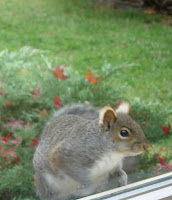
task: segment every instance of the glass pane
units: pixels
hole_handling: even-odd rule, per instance
[[[171,16],[172,6],[172,0],[34,0],[0,0],[0,200],[35,200],[40,198],[47,199],[75,199],[85,197],[114,189],[153,177],[165,174],[172,171],[172,55],[172,23]],[[151,144],[149,149],[147,141]]]
[[[160,199],[169,198],[169,200],[172,196],[172,173],[168,173],[165,175],[161,175],[155,178],[151,178],[144,181],[142,181],[122,187],[122,188],[115,189],[95,195],[94,195],[80,199],[81,200],[107,200],[111,200],[116,199],[120,200],[129,199],[139,200],[144,199]]]

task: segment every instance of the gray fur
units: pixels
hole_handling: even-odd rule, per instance
[[[142,142],[146,140],[144,135],[139,125],[131,119],[131,117],[125,114],[119,113],[117,117],[117,120],[109,131],[104,132],[99,125],[99,109],[81,105],[75,105],[73,106],[68,106],[55,113],[53,117],[43,130],[39,144],[34,155],[33,163],[35,171],[37,192],[41,199],[52,200],[67,200],[71,198],[77,198],[91,194],[95,192],[100,192],[107,183],[111,174],[118,173],[117,181],[119,186],[126,185],[127,183],[127,175],[122,169],[122,162],[120,161],[109,174],[100,182],[94,183],[95,180],[92,179],[90,175],[90,171],[96,164],[96,162],[101,160],[103,155],[105,155],[110,152],[116,152],[125,149],[125,144],[128,151],[135,151],[134,144],[126,144],[121,142],[120,147],[119,146],[119,142],[115,140],[112,136],[121,126],[125,126],[125,123],[133,131],[136,136],[136,143]],[[50,157],[56,148],[58,151],[58,156],[63,166],[63,167],[55,165],[54,172],[50,164]]]
[[[71,104],[73,105],[68,105],[54,113],[54,114],[51,120],[55,119],[56,118],[65,114],[72,114],[81,116],[87,119],[96,119],[94,118],[98,117],[99,113],[98,112],[99,108],[94,108],[96,107],[89,106],[85,104]]]

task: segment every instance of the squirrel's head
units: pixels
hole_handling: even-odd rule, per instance
[[[114,147],[116,151],[125,155],[126,156],[133,156],[137,155],[141,153],[149,147],[149,144],[139,124],[138,124],[131,118],[129,114],[130,112],[130,107],[129,103],[125,102],[127,103],[122,103],[116,111],[114,111],[114,109],[109,106],[107,106],[101,109],[99,115],[99,124],[102,129],[103,132],[108,132],[113,143],[114,143]]]

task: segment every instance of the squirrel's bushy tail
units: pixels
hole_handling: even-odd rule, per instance
[[[60,109],[54,113],[51,120],[52,120],[63,115],[68,114],[78,115],[84,118],[89,119],[94,119],[98,117],[98,110],[100,109],[84,104],[71,104],[73,105],[68,105]]]

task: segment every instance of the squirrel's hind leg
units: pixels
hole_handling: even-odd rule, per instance
[[[37,174],[36,177],[36,186],[38,194],[41,198],[41,199],[52,200],[56,199],[65,200],[70,199],[70,195],[71,197],[78,187],[79,185],[79,183],[77,182],[69,176],[61,172],[55,175],[47,171],[48,172],[45,172],[40,175]]]
[[[41,199],[48,199],[46,200],[52,199],[53,195],[54,195],[53,192],[49,186],[46,182],[45,178],[41,175],[42,174],[37,173],[35,175],[35,182],[37,194]]]

